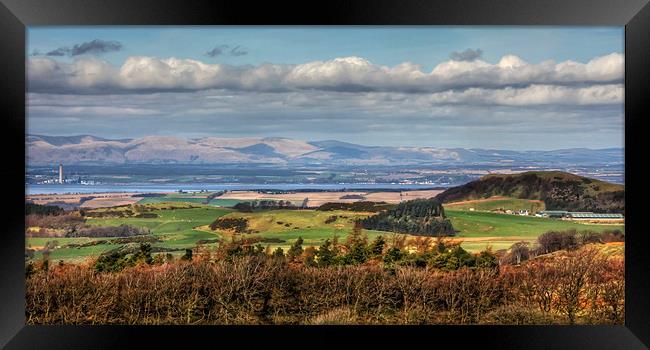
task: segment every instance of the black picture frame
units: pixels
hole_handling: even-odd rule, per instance
[[[644,228],[644,198],[648,193],[643,166],[648,157],[646,153],[650,78],[650,7],[647,0],[614,1],[608,0],[524,0],[389,1],[385,0],[363,1],[330,0],[325,2],[188,1],[120,0],[0,0],[0,84],[2,95],[0,102],[3,118],[4,167],[1,172],[5,205],[2,211],[4,227],[0,249],[0,345],[10,349],[35,348],[61,349],[130,347],[139,342],[146,343],[148,347],[188,347],[198,341],[221,347],[231,340],[245,347],[283,345],[300,336],[295,346],[340,346],[350,341],[387,346],[408,346],[422,341],[434,347],[448,342],[459,343],[475,342],[485,348],[579,349],[643,349],[650,346],[650,292],[648,234]],[[625,26],[625,183],[633,189],[626,193],[626,317],[624,326],[466,326],[388,327],[352,326],[320,327],[247,326],[241,327],[207,326],[198,327],[146,326],[26,326],[24,304],[24,187],[25,83],[26,27],[34,25],[170,25],[184,25],[468,25],[606,25]]]

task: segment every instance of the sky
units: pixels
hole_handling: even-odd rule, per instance
[[[86,134],[109,138],[134,138],[151,135],[168,135],[189,138],[209,136],[230,137],[285,137],[311,141],[336,140],[368,145],[481,148],[528,150],[624,147],[623,115],[624,27],[450,27],[428,26],[402,27],[231,27],[209,26],[163,27],[122,26],[118,27],[28,27],[27,52],[27,133],[64,136]]]

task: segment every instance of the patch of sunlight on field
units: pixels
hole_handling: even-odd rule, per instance
[[[273,248],[282,247],[287,248],[300,237],[304,238],[303,246],[321,246],[326,239],[333,239],[336,235],[342,242],[352,230],[356,219],[366,217],[372,213],[361,213],[346,211],[287,210],[270,210],[251,213],[234,212],[224,217],[231,218],[246,218],[249,224],[249,228],[253,230],[253,234],[236,234],[226,231],[219,231],[226,237],[230,238],[234,237],[239,238],[250,236],[258,236],[264,238],[273,238],[286,241],[281,243],[260,243],[264,246],[269,245]],[[370,241],[381,235],[387,239],[395,233],[368,230],[364,230]],[[196,229],[213,232],[209,227],[205,226]],[[337,219],[329,223],[324,222],[335,215]]]
[[[575,229],[579,231],[588,230],[599,232],[606,230],[618,229],[624,232],[624,225],[591,225],[555,219],[541,218],[535,217],[482,212],[478,212],[445,210],[446,215],[451,221],[454,229],[460,231],[458,237],[507,236],[513,236],[536,237],[548,231],[555,230],[562,230]]]
[[[203,206],[189,209],[185,208],[180,209],[158,210],[151,211],[159,216],[155,218],[87,218],[87,224],[98,226],[118,226],[123,224],[149,229],[162,241],[151,244],[154,247],[181,249],[194,247],[197,241],[202,240],[220,238],[221,234],[214,232],[205,232],[193,229],[197,227],[207,225],[219,217],[230,213],[231,210],[208,206]],[[102,244],[93,246],[78,248],[59,248],[51,251],[50,256],[52,260],[82,260],[86,256],[95,257],[107,251],[121,247],[123,244]],[[85,243],[98,240],[110,240],[116,238],[102,237],[96,238],[27,238],[27,244],[36,247],[42,247],[49,241],[58,241],[59,247],[72,243]],[[35,253],[35,259],[41,258],[41,253]]]
[[[253,230],[252,234],[238,234],[234,237],[256,236],[281,240],[283,242],[261,243],[264,247],[268,245],[273,249],[281,246],[285,251],[299,236],[304,239],[303,247],[322,245],[325,240],[338,236],[342,242],[352,230],[355,220],[373,214],[347,211],[288,210],[270,210],[251,213],[243,213],[215,206],[176,202],[163,202],[145,205],[159,216],[155,218],[88,218],[87,223],[91,225],[106,226],[117,226],[123,224],[149,229],[162,241],[151,244],[155,247],[178,249],[193,248],[198,240],[229,239],[233,237],[233,232],[209,230],[208,225],[221,216],[236,218],[241,217],[249,220],[249,228]],[[564,230],[571,229],[600,231],[614,229],[624,230],[624,225],[587,225],[578,223],[552,219],[472,211],[463,211],[446,209],[446,214],[459,234],[452,240],[461,240],[464,248],[472,252],[478,252],[489,246],[494,250],[507,249],[516,242],[522,240],[534,242],[539,235],[551,230]],[[51,259],[81,261],[86,256],[94,257],[109,250],[119,248],[120,244],[102,244],[81,248],[64,248],[54,249],[51,253]],[[59,246],[72,243],[85,243],[95,240],[107,240],[111,238],[27,238],[27,245],[34,247],[42,247],[49,241],[57,240]],[[389,243],[394,235],[403,236],[391,232],[364,230],[370,242],[381,234]],[[624,247],[607,246],[608,251],[614,254],[624,249]],[[335,220],[327,223],[324,222],[335,216]],[[207,245],[214,248],[215,243]],[[34,258],[41,257],[38,252]],[[190,204],[196,208],[189,208]],[[164,210],[160,208],[174,208]]]
[[[352,229],[355,219],[366,217],[371,213],[359,213],[347,211],[328,211],[306,210],[271,210],[251,213],[241,213],[237,212],[229,214],[227,217],[235,218],[240,217],[248,220],[249,228],[255,231],[270,233],[278,233],[296,230],[303,230],[315,229],[309,231],[319,232],[323,230],[329,232],[348,231]],[[336,215],[336,220],[331,223],[325,223],[326,219]]]
[[[149,204],[174,203],[204,204],[207,199],[207,195],[195,196],[184,194],[169,194],[163,197],[145,197],[136,203],[139,204]],[[251,200],[229,199],[222,199],[218,198],[211,199],[207,205],[219,207],[231,207],[239,203],[249,201]]]
[[[104,244],[103,244],[79,248],[65,248],[55,249],[51,251],[49,256],[52,261],[57,261],[59,260],[79,262],[91,258],[95,258],[103,253],[113,249],[119,248],[122,245]],[[35,261],[42,258],[42,252],[36,252],[34,256]]]
[[[522,210],[527,210],[532,213],[546,209],[543,201],[535,200],[511,198],[507,197],[492,197],[484,200],[474,200],[451,203],[444,204],[445,209],[450,210],[463,211],[472,209],[478,211],[511,210],[515,211]]]
[[[494,251],[505,249],[509,249],[515,242],[509,241],[504,241],[494,240],[496,241],[482,242],[462,242],[461,247],[469,252],[476,253],[486,250],[489,246]]]

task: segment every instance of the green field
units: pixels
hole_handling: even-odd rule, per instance
[[[194,227],[206,225],[223,215],[229,214],[231,210],[208,206],[201,206],[197,208],[186,209],[152,210],[160,217],[154,218],[89,218],[86,224],[101,226],[114,226],[126,224],[138,227],[145,227],[151,229],[152,233],[163,241],[151,245],[155,247],[178,249],[174,254],[181,254],[183,249],[194,247],[197,240],[221,238],[219,233],[194,230]],[[118,248],[121,245],[113,244],[101,244],[93,246],[78,248],[66,248],[54,249],[49,256],[54,260],[79,260],[89,256],[96,256],[106,251]],[[113,238],[37,238],[28,237],[26,241],[27,247],[42,247],[48,241],[57,241],[59,246],[72,243],[85,243],[96,240],[109,240]],[[35,258],[39,258],[40,254],[36,253]]]
[[[516,211],[521,210],[528,210],[531,214],[545,209],[544,202],[536,200],[522,199],[503,197],[496,197],[498,198],[476,201],[469,201],[453,203],[447,203],[444,205],[446,210],[460,210],[491,211],[495,211],[499,210],[503,211],[508,210]]]
[[[139,204],[150,204],[165,203],[176,202],[185,203],[204,204],[207,198],[207,194],[188,194],[175,193],[171,194],[167,194],[162,197],[145,197],[137,203]],[[220,207],[231,207],[239,203],[248,201],[249,200],[231,199],[222,199],[218,197],[209,201],[208,205]]]
[[[366,217],[368,213],[358,213],[347,211],[288,210],[272,210],[252,213],[242,213],[234,212],[225,216],[232,218],[240,217],[248,220],[249,228],[255,231],[253,235],[265,238],[275,238],[287,241],[282,243],[270,243],[271,248],[279,247],[287,248],[299,237],[303,237],[305,247],[310,245],[319,246],[327,239],[336,236],[343,240],[350,233],[357,218]],[[389,236],[393,233],[366,230],[369,239],[373,239],[379,235]],[[330,216],[337,216],[336,220],[330,223],[324,223]],[[208,226],[200,229],[211,232]],[[240,238],[243,234],[236,234]],[[285,227],[287,223],[291,225]]]
[[[139,201],[138,200],[138,204],[151,204],[167,202],[180,202],[189,203],[202,204],[207,199],[204,197],[170,197],[166,196],[164,197],[146,197]]]
[[[225,231],[213,231],[207,226],[217,218],[222,216],[247,218],[254,236],[279,239],[285,242],[268,243],[273,249],[279,246],[286,250],[298,237],[304,238],[304,246],[320,246],[325,239],[337,236],[343,241],[352,228],[355,220],[370,214],[345,211],[288,210],[273,210],[250,213],[242,213],[210,205],[202,205],[192,201],[170,201],[173,197],[165,197],[166,201],[144,205],[159,217],[155,218],[114,217],[102,218],[87,218],[87,225],[114,226],[123,224],[148,228],[163,241],[151,244],[151,246],[177,250],[172,253],[178,255],[182,254],[184,249],[194,247],[197,241],[221,238],[241,237],[243,235]],[[474,211],[446,209],[446,214],[455,228],[459,232],[455,240],[462,240],[462,246],[466,249],[474,252],[482,250],[489,246],[496,250],[509,248],[513,243],[523,240],[533,242],[540,234],[552,230],[565,230],[569,229],[601,231],[609,229],[619,229],[624,231],[624,225],[589,225],[552,219]],[[80,260],[120,247],[120,244],[102,244],[78,248],[63,248],[67,244],[75,244],[86,243],[97,240],[109,240],[113,238],[27,238],[27,246],[39,250],[49,241],[57,241],[58,248],[51,251],[50,257],[55,260]],[[380,234],[389,238],[394,233],[365,230],[371,240]],[[330,223],[324,223],[330,216],[337,216],[336,220]],[[109,210],[128,210],[129,206]],[[35,258],[40,258],[40,253],[36,252]],[[96,209],[100,212],[110,209]]]
[[[586,230],[599,231],[618,229],[624,232],[624,225],[590,225],[556,219],[540,218],[532,216],[525,216],[502,214],[485,212],[446,210],[446,215],[450,219],[455,230],[459,231],[457,238],[466,239],[462,245],[466,250],[476,251],[484,249],[487,245],[491,245],[494,250],[509,248],[514,242],[521,241],[533,242],[541,234],[553,230],[564,230],[575,229],[579,231]]]

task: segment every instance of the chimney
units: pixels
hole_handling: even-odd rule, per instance
[[[59,166],[59,184],[63,184],[64,180],[63,169],[63,167],[61,163]]]

